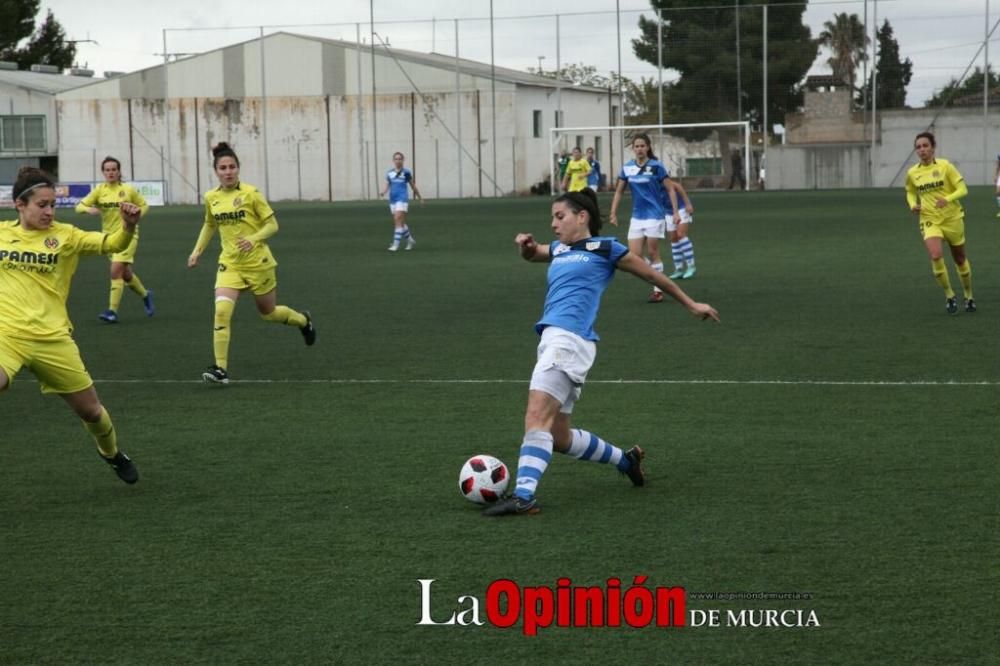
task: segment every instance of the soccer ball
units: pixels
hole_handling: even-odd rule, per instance
[[[493,503],[502,497],[509,483],[509,473],[507,467],[501,460],[489,455],[482,454],[474,456],[465,462],[461,470],[459,480],[459,487],[463,496],[470,501],[481,504]]]

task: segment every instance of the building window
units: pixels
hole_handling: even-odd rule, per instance
[[[611,105],[611,115],[610,124],[613,126],[618,126],[619,124],[618,119],[619,121],[619,107],[616,105]]]
[[[7,152],[47,152],[45,116],[0,116],[0,150]]]
[[[578,147],[582,150],[584,150],[584,135],[576,135],[574,147]]]
[[[542,134],[542,110],[533,110],[533,138],[541,138]]]
[[[561,110],[556,110],[554,113],[555,127],[564,127],[564,112]]]
[[[594,136],[594,146],[593,144],[595,160],[602,160],[602,137],[598,136]]]

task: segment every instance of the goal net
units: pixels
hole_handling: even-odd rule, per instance
[[[749,189],[757,184],[757,174],[760,167],[760,149],[755,153],[751,144],[750,123],[745,121],[680,124],[578,127],[558,127],[550,129],[551,182],[557,186],[561,182],[560,161],[570,155],[573,147],[578,147],[586,154],[587,148],[593,148],[596,160],[601,164],[602,180],[601,189],[613,188],[622,164],[635,157],[630,146],[635,135],[646,134],[650,138],[655,156],[666,166],[673,178],[680,179],[686,189]]]

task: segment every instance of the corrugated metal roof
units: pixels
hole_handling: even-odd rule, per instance
[[[92,78],[54,74],[37,73],[28,71],[0,70],[0,84],[19,87],[48,94],[53,94],[95,82]]]

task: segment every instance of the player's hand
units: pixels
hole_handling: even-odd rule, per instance
[[[242,252],[249,252],[255,247],[255,242],[249,239],[245,238],[241,238],[236,241],[236,245],[240,250]]]
[[[945,199],[942,197],[938,197],[935,202],[935,206],[939,209],[943,208],[947,206],[949,202]]]
[[[713,307],[708,304],[695,302],[689,310],[693,315],[703,320],[712,320],[717,322],[721,321],[718,313]]]
[[[87,209],[87,213],[94,216],[100,215],[100,209],[96,207],[90,207]]]
[[[524,233],[519,233],[515,238],[515,242],[521,250],[530,249],[537,249],[537,244],[532,234]]]
[[[681,218],[679,212],[680,211],[675,210],[672,216],[673,223],[677,228],[681,223]]]
[[[617,227],[618,226],[618,222],[616,213],[611,213],[609,219],[610,224]]]
[[[687,209],[688,214],[693,216],[694,212],[694,207],[691,203],[686,203],[685,205],[686,211]]]
[[[189,257],[187,261],[187,268],[195,268],[198,264],[200,254],[197,253],[192,253]]]
[[[119,205],[120,213],[125,224],[131,227],[137,224],[141,215],[141,208],[133,203],[127,202],[121,202]]]

